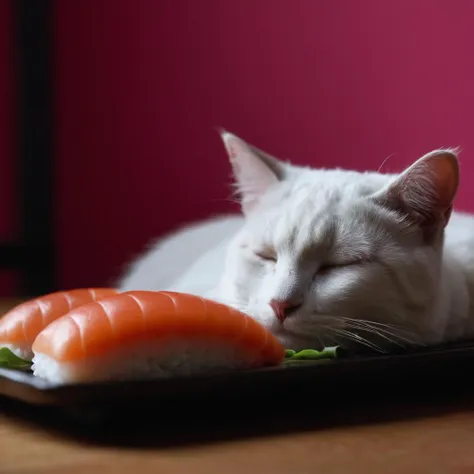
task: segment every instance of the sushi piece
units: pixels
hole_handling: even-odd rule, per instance
[[[117,290],[106,288],[87,288],[51,293],[44,296],[26,301],[13,308],[0,318],[0,348],[6,348],[22,359],[31,360],[33,356],[31,346],[38,334],[50,323],[78,306],[109,296],[117,294]]]
[[[34,375],[58,384],[121,380],[146,379],[192,375],[238,369],[247,369],[279,364],[285,357],[285,349],[276,338],[255,320],[232,308],[220,303],[189,294],[163,291],[129,291],[84,305],[71,311],[48,326],[38,335],[33,345],[34,358],[32,368]]]

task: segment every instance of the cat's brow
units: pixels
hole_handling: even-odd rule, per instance
[[[295,245],[295,249],[298,254],[299,260],[303,261],[314,258],[321,258],[332,251],[337,234],[337,221],[335,217],[331,216],[325,216],[318,219],[313,219],[310,225],[299,234],[299,241]]]

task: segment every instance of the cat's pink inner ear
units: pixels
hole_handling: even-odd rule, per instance
[[[444,154],[430,159],[433,170],[433,174],[436,180],[436,189],[438,189],[438,204],[443,212],[447,208],[452,206],[455,197],[459,186],[459,171],[458,162],[456,156],[451,154]]]
[[[272,185],[278,181],[277,177],[270,167],[241,139],[230,134],[226,133],[222,136],[232,167],[237,189],[241,197],[241,201],[245,211],[249,211],[257,202],[263,193]]]
[[[446,225],[448,223],[459,184],[459,170],[457,157],[453,152],[440,150],[431,153],[421,158],[403,173],[391,186],[388,193],[389,200],[398,204],[401,210],[408,214],[422,225],[429,226],[436,224]]]

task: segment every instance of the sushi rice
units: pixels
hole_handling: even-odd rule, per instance
[[[246,351],[223,340],[197,338],[193,340],[186,338],[169,338],[159,340],[128,344],[122,348],[100,355],[75,361],[59,361],[45,354],[39,353],[34,354],[32,368],[34,375],[46,379],[52,383],[63,384],[142,379],[153,379],[216,373],[232,370],[242,370],[262,367],[261,357],[258,352]]]

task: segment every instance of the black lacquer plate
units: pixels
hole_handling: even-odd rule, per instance
[[[302,362],[298,364],[247,371],[166,379],[127,381],[56,386],[34,376],[28,372],[0,368],[0,395],[36,405],[75,407],[85,405],[106,406],[110,407],[116,404],[145,403],[161,403],[171,400],[191,401],[199,397],[219,400],[248,397],[256,402],[269,398],[288,399],[307,396],[350,396],[361,395],[375,389],[379,391],[394,390],[401,386],[411,390],[424,387],[432,390],[447,384],[469,384],[474,372],[474,341],[465,343],[392,354],[370,354],[354,356],[344,355],[337,359]]]

